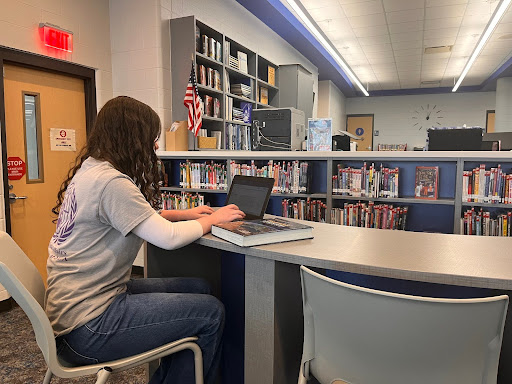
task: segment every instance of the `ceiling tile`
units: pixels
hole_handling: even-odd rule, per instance
[[[412,22],[403,23],[395,24],[390,24],[389,26],[389,30],[390,34],[406,33],[423,30],[423,22],[417,21]]]
[[[359,38],[358,40],[361,46],[390,43],[390,37],[387,35],[380,35],[382,36],[377,36],[365,38]]]
[[[386,13],[386,18],[388,23],[391,24],[402,23],[407,22],[420,21],[424,19],[424,11],[423,7],[418,9],[414,9],[394,12],[390,12]]]
[[[392,42],[392,46],[394,50],[408,49],[415,48],[422,48],[423,44],[423,40],[413,40],[411,41]]]
[[[468,2],[468,0],[426,0],[426,7],[444,6],[448,5],[459,4],[467,4]]]
[[[485,24],[479,24],[481,25],[467,26],[461,27],[459,30],[458,36],[467,36],[480,37],[480,36],[483,32],[485,28]]]
[[[493,35],[497,35],[507,33],[512,33],[512,23],[501,23],[497,25],[493,33]]]
[[[397,70],[400,72],[421,71],[421,62],[403,62],[397,61]]]
[[[426,8],[425,18],[428,19],[449,18],[452,17],[462,17],[464,14],[466,8],[466,4],[456,4],[458,5],[439,6]]]
[[[393,51],[391,50],[387,50],[389,51],[367,52],[365,53],[366,57],[371,61],[373,59],[391,58],[394,62],[394,58]]]
[[[467,15],[465,16],[464,16],[462,21],[461,26],[465,27],[467,26],[471,27],[472,26],[481,25],[486,26],[489,21],[490,17],[486,15],[487,16],[473,15]]]
[[[384,57],[380,57],[368,58],[368,60],[372,66],[377,65],[382,66],[385,64],[391,65],[395,66],[395,58],[393,57],[382,56]]]
[[[313,18],[316,22],[333,19],[340,18],[346,18],[340,6],[336,5],[337,6],[332,6],[313,9],[309,10],[309,13]]]
[[[465,15],[478,15],[482,16],[486,15],[491,16],[499,2],[498,1],[492,2],[489,1],[485,2],[476,2],[467,4],[465,12]]]
[[[340,3],[336,0],[301,0],[302,5],[308,10],[329,6],[337,5]]]
[[[459,28],[462,22],[463,17],[454,17],[452,18],[427,19],[425,21],[424,29],[427,30],[442,28]]]
[[[451,52],[442,52],[444,53],[425,54],[423,55],[423,59],[425,62],[434,61],[441,61],[445,60],[447,61],[451,56]]]
[[[424,42],[424,47],[434,47],[443,46],[454,45],[456,40],[456,37],[442,37],[438,38],[430,39],[425,39]]]
[[[367,1],[348,4],[342,4],[343,11],[344,11],[347,17],[352,17],[368,15],[380,13],[383,13],[384,11],[382,7],[382,2],[379,0],[373,1]]]
[[[438,29],[433,29],[424,31],[424,40],[432,40],[440,38],[454,38],[454,43],[459,30],[458,28],[442,28]]]
[[[386,25],[386,19],[383,13],[378,14],[374,14],[362,16],[358,16],[348,17],[348,20],[352,28],[359,28],[370,27],[376,25]]]
[[[356,37],[369,37],[381,35],[388,35],[388,29],[386,25],[374,25],[374,26],[363,28],[354,28],[353,30],[355,34]]]
[[[390,12],[406,10],[413,9],[423,9],[425,6],[425,0],[383,0],[384,8],[386,12]]]
[[[362,48],[365,53],[376,52],[391,51],[392,49],[392,45],[388,43],[389,44],[370,45],[365,46]]]
[[[408,56],[414,56],[421,55],[422,53],[422,49],[420,48],[412,48],[414,49],[410,49],[396,50],[394,51],[395,57]]]
[[[423,40],[423,31],[415,31],[413,32],[403,33],[391,34],[390,37],[392,42],[398,42],[416,40]]]

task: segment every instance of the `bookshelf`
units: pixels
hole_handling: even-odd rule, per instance
[[[462,201],[462,175],[464,170],[472,169],[481,164],[486,164],[487,168],[494,167],[500,164],[505,173],[512,173],[512,160],[507,152],[370,152],[366,153],[350,152],[314,152],[212,151],[190,152],[172,152],[158,151],[159,157],[171,167],[169,181],[172,185],[162,190],[196,192],[217,196],[209,198],[212,203],[222,203],[220,196],[226,196],[227,191],[203,189],[180,188],[175,172],[179,167],[179,163],[187,160],[201,162],[212,161],[225,164],[227,168],[227,182],[229,187],[231,176],[229,170],[230,162],[250,164],[252,159],[259,168],[270,160],[275,162],[307,161],[311,164],[312,171],[311,189],[309,193],[272,193],[267,213],[281,215],[281,200],[297,198],[323,200],[329,213],[333,207],[341,207],[345,201],[350,203],[371,201],[382,204],[392,204],[399,207],[404,205],[409,207],[407,231],[450,233],[460,234],[461,229],[461,218],[465,210],[472,207],[482,207],[486,210],[493,211],[512,210],[512,204],[493,204]],[[399,184],[399,197],[393,198],[358,197],[333,194],[332,177],[335,173],[337,165],[341,163],[345,166],[361,167],[364,162],[368,164],[373,163],[387,167],[398,167],[400,171]],[[414,199],[414,178],[416,166],[438,166],[440,170],[439,199],[435,200]]]
[[[171,31],[171,74],[173,87],[172,92],[172,121],[187,120],[187,111],[183,104],[184,95],[193,61],[196,67],[196,75],[199,94],[205,104],[205,113],[203,117],[203,128],[207,130],[209,136],[213,136],[215,131],[220,132],[221,142],[218,148],[222,149],[229,148],[227,133],[235,126],[235,130],[245,130],[252,125],[252,121],[244,122],[240,120],[240,110],[250,109],[279,107],[279,66],[263,57],[234,39],[214,29],[192,16],[170,19]],[[213,114],[207,115],[206,97],[213,103],[218,103],[219,111],[217,117]],[[260,102],[260,87],[266,88],[268,93],[268,104]],[[198,150],[198,142],[193,136],[189,134],[189,150]],[[230,64],[230,55],[234,59],[244,62],[244,65],[235,67]],[[272,85],[272,73],[269,79],[269,65],[272,69],[274,81]],[[214,55],[209,50],[210,46],[216,46]],[[203,50],[204,41],[208,42],[207,49]],[[216,84],[215,75],[217,77],[220,84]],[[214,107],[208,110],[215,111]],[[209,76],[214,76],[210,81]],[[236,116],[233,116],[233,108]]]

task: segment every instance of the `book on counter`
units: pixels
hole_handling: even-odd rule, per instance
[[[313,238],[312,227],[304,224],[297,223],[279,218],[263,218],[265,219],[235,221],[221,224],[213,225],[211,231],[213,235],[240,246],[244,247],[283,242],[295,240],[308,239]]]

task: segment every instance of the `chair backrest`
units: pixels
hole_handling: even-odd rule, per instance
[[[302,365],[309,361],[309,371],[323,384],[330,383],[337,378],[349,383],[380,384],[391,383],[395,384],[406,383],[422,384],[441,383],[496,383],[498,365],[508,301],[508,295],[476,299],[440,299],[396,294],[363,288],[336,281],[301,266],[304,315],[304,347]]]
[[[33,327],[35,334],[37,343],[44,356],[46,363],[50,366],[57,362],[55,341],[53,331],[50,323],[43,308],[44,304],[45,287],[40,274],[31,261],[21,249],[8,234],[0,231],[0,282],[27,315]]]

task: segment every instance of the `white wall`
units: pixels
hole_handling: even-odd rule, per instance
[[[68,61],[96,69],[96,86],[98,105],[102,105],[106,101],[112,97],[112,75],[110,45],[110,34],[109,5],[107,1],[101,0],[75,1],[71,0],[0,0],[0,45]],[[40,39],[38,29],[39,24],[44,22],[60,26],[60,27],[73,32],[73,53],[67,53],[44,46]],[[0,193],[0,229],[5,230],[5,220],[3,205],[3,182],[0,175],[1,186]]]
[[[435,106],[442,111],[438,115],[444,118],[438,120],[442,126],[461,126],[465,124],[469,126],[480,126],[485,128],[486,120],[486,111],[495,109],[495,92],[477,92],[473,93],[439,94],[410,96],[395,96],[350,98],[346,98],[346,114],[374,114],[374,131],[379,131],[379,136],[374,136],[373,146],[375,150],[379,143],[392,144],[407,143],[409,151],[415,146],[424,146],[427,134],[426,129],[427,125],[434,120],[425,121],[421,107],[425,109]],[[413,125],[418,121],[418,115],[424,123],[423,130]]]
[[[317,113],[318,117],[332,118],[333,130],[333,135],[337,134],[337,132],[346,130],[346,98],[340,90],[336,86],[336,85],[329,80],[325,80],[323,81],[319,81],[318,86],[318,111]]]

